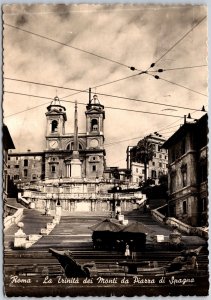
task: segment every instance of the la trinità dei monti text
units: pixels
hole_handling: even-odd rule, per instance
[[[104,128],[105,112],[104,107],[100,102],[97,95],[91,96],[91,90],[89,93],[89,100],[85,110],[86,126],[86,132],[82,134],[78,132],[78,121],[77,102],[75,103],[74,122],[74,134],[70,135],[65,133],[65,127],[67,119],[66,108],[60,102],[59,98],[55,97],[51,104],[47,107],[46,118],[46,150],[39,152],[10,152],[8,156],[8,177],[13,180],[22,191],[18,196],[30,202],[34,208],[43,209],[47,204],[50,209],[54,209],[59,199],[62,209],[70,211],[113,211],[118,207],[123,210],[129,210],[133,208],[143,195],[141,193],[129,194],[123,193],[115,196],[108,192],[114,187],[115,181],[111,173],[111,168],[106,168],[104,142]],[[122,181],[122,187],[128,187],[128,181]]]

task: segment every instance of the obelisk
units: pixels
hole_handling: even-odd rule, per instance
[[[71,178],[79,179],[82,178],[82,164],[79,158],[78,143],[78,121],[77,104],[77,100],[75,103],[75,108],[74,125],[74,137],[73,152],[71,162]]]

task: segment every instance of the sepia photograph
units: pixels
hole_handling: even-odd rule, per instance
[[[2,100],[3,120],[2,124],[3,240],[3,277],[4,295],[8,297],[21,296],[37,297],[58,296],[128,296],[205,296],[209,295],[208,210],[208,85],[207,6],[186,4],[169,5],[147,4],[35,4],[2,4],[2,47],[3,85]]]

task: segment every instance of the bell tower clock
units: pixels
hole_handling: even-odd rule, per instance
[[[55,150],[60,148],[60,137],[65,134],[65,123],[67,119],[66,114],[66,108],[60,104],[60,99],[56,96],[49,106],[47,108],[46,117],[47,121],[46,130],[46,144],[47,150]]]
[[[104,121],[105,117],[104,106],[100,104],[97,95],[94,95],[92,100],[89,100],[89,104],[86,107],[86,113],[85,111],[86,117],[86,133],[88,137],[87,146],[89,148],[105,147],[104,146]]]
[[[93,178],[102,177],[104,169],[105,161],[104,138],[104,124],[105,114],[104,107],[99,101],[97,95],[93,95],[93,97],[91,100],[91,90],[89,90],[89,102],[86,108],[86,127],[87,143],[86,147],[87,151],[87,165],[86,167],[89,178]]]

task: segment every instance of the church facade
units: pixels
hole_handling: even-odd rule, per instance
[[[67,117],[66,112],[66,108],[60,104],[60,100],[56,96],[47,108],[46,117],[46,150],[39,152],[29,152],[9,153],[9,167],[8,171],[10,178],[15,181],[27,182],[40,181],[38,180],[52,181],[59,180],[66,181],[76,178],[73,173],[74,147],[76,146],[81,170],[78,178],[89,180],[102,179],[105,168],[104,130],[104,123],[105,115],[104,106],[100,104],[97,95],[94,95],[92,100],[90,93],[89,98],[89,102],[86,106],[85,116],[86,120],[86,132],[83,134],[78,133],[77,129],[77,104],[75,107],[75,114],[74,135],[69,135],[65,133]]]

